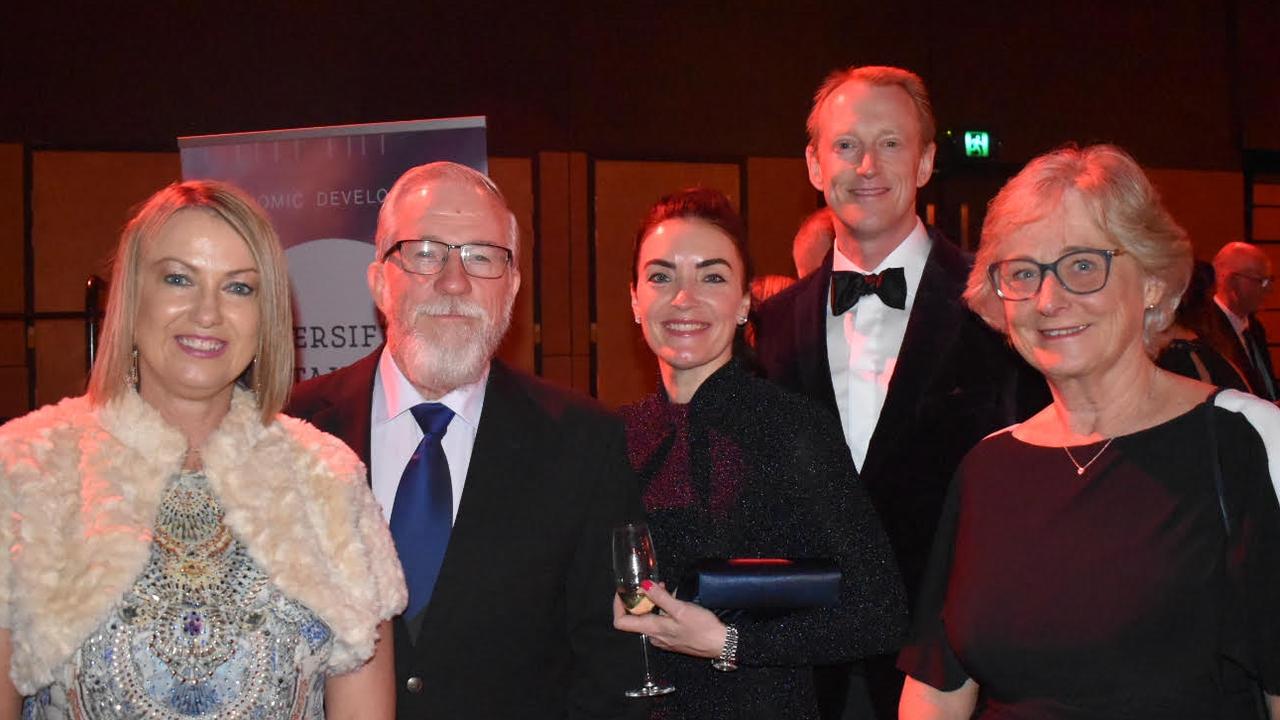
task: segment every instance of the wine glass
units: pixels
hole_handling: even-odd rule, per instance
[[[628,613],[637,615],[651,612],[656,606],[648,597],[640,584],[646,580],[657,582],[657,561],[647,524],[631,523],[614,528],[612,532],[613,561],[618,594]],[[624,692],[627,697],[650,697],[668,694],[676,690],[673,685],[655,682],[650,671],[648,637],[641,635],[645,675],[643,684],[638,688]]]

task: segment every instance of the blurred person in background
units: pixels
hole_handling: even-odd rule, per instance
[[[1244,372],[1251,392],[1265,399],[1274,401],[1280,399],[1266,331],[1257,314],[1272,290],[1274,279],[1270,258],[1258,247],[1244,242],[1232,242],[1225,245],[1216,255],[1213,262],[1217,280],[1214,303],[1218,311],[1216,318],[1221,342],[1218,349]]]
[[[1173,321],[1167,329],[1154,335],[1153,348],[1156,352],[1156,364],[1163,369],[1217,386],[1247,392],[1249,388],[1240,370],[1208,341],[1215,323],[1212,315],[1217,313],[1211,301],[1214,290],[1214,271],[1211,264],[1196,260],[1190,281],[1178,304]]]
[[[803,278],[818,270],[822,265],[826,257],[831,251],[835,237],[834,218],[829,208],[823,207],[812,213],[805,219],[794,237],[792,252],[797,278]]]

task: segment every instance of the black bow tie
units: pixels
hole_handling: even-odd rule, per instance
[[[864,274],[846,271],[833,271],[831,306],[833,315],[841,315],[854,306],[862,296],[876,294],[886,306],[904,310],[907,292],[904,268],[898,267],[888,269],[878,274]]]

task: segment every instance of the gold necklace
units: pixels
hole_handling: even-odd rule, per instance
[[[1076,460],[1070,450],[1067,446],[1062,446],[1068,457],[1075,467],[1078,476],[1082,476],[1094,462],[1096,462],[1099,458],[1108,448],[1114,439],[1114,437],[1109,439],[1097,453],[1086,463],[1082,465]]]

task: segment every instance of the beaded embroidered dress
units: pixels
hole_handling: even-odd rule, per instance
[[[334,638],[328,626],[306,607],[281,594],[225,524],[223,509],[202,473],[182,473],[169,482],[157,514],[149,560],[130,590],[62,669],[60,678],[25,701],[23,718],[33,720],[155,718],[187,718],[322,719],[325,673]]]

